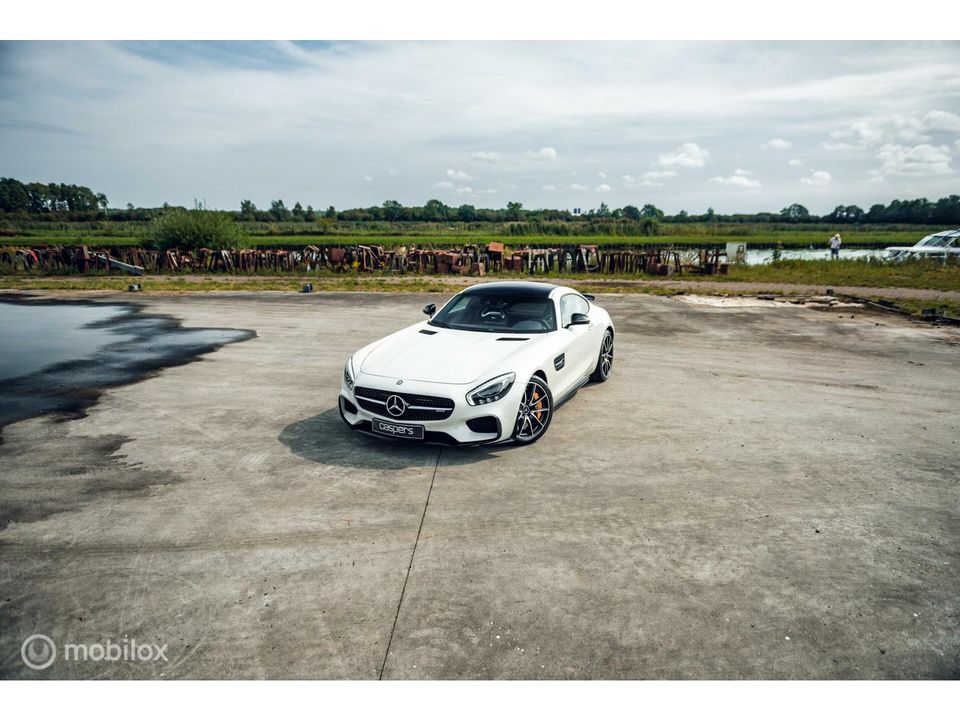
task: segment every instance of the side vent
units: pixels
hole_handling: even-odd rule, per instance
[[[438,332],[430,330],[422,329],[418,332],[421,334],[429,335],[433,335],[438,334],[436,333]]]
[[[520,338],[510,337],[501,337],[496,339],[498,341],[511,342],[522,342],[530,339],[525,337]]]

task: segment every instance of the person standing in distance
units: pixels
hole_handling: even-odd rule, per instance
[[[839,233],[835,233],[830,239],[828,244],[830,249],[831,255],[831,259],[839,259],[839,254],[842,241]]]

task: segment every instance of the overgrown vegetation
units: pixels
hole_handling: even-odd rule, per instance
[[[246,244],[246,237],[237,224],[229,214],[215,211],[171,209],[164,212],[151,222],[144,236],[146,246],[155,249],[168,249],[175,248],[195,250],[205,248],[217,250],[241,247]]]

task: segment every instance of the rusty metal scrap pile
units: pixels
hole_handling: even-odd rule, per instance
[[[669,249],[638,250],[602,249],[595,245],[580,245],[557,248],[505,248],[502,243],[494,242],[485,245],[467,245],[457,251],[399,247],[388,249],[375,245],[333,246],[307,246],[295,249],[185,250],[149,250],[133,247],[117,247],[94,252],[85,246],[10,247],[0,248],[0,264],[14,271],[120,272],[121,263],[145,273],[187,272],[252,274],[287,273],[308,273],[322,270],[435,274],[483,275],[489,272],[512,272],[530,274],[557,272],[617,274],[640,273],[659,275],[687,272],[709,274],[726,272],[728,265],[723,251],[697,251],[685,254]]]

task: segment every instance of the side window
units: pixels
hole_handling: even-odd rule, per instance
[[[566,327],[571,321],[573,313],[587,314],[589,310],[588,304],[581,296],[573,294],[568,294],[560,298],[561,327]]]
[[[468,295],[464,295],[457,299],[456,299],[448,312],[451,316],[455,314],[460,313],[469,305],[472,298]]]

